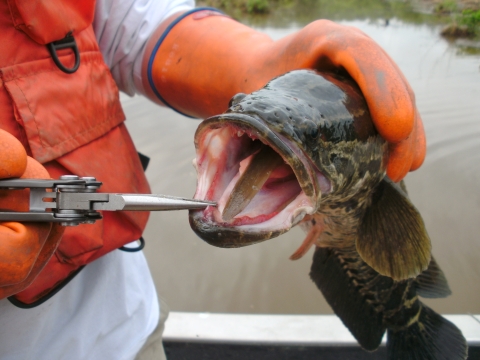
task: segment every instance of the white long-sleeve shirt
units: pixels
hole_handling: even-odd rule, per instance
[[[97,0],[95,17],[93,25],[97,40],[106,63],[110,68],[113,76],[120,90],[130,95],[137,93],[145,94],[143,87],[141,76],[142,61],[146,43],[152,33],[164,19],[177,12],[193,9],[195,0]]]
[[[41,305],[31,309],[19,309],[5,299],[0,301],[0,360],[84,360],[133,359],[157,325],[159,317],[159,306],[152,278],[143,252],[129,253],[115,250],[85,267],[79,274],[58,293]],[[158,25],[167,17],[175,12],[192,9],[193,0],[97,0],[94,28],[105,61],[110,68],[120,90],[131,95],[144,92],[141,77],[141,66],[146,42]]]

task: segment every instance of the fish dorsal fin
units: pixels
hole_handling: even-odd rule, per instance
[[[415,207],[411,204],[403,190],[389,179],[385,177],[377,187],[373,195],[371,205],[367,208],[360,226],[359,233],[356,243],[357,250],[364,261],[380,274],[399,280],[415,277],[428,267],[431,257],[431,244],[422,219]]]
[[[425,298],[443,298],[448,296],[452,293],[450,289],[447,281],[445,276],[443,272],[438,265],[433,256],[427,269],[418,276],[414,281],[414,285],[416,289],[418,295]]]

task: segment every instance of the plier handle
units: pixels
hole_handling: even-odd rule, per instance
[[[0,209],[0,221],[41,222],[57,222],[65,226],[73,226],[86,223],[91,224],[103,217],[98,211],[167,211],[187,209],[203,209],[209,206],[216,206],[217,203],[171,196],[152,194],[131,194],[109,193],[96,193],[102,184],[93,177],[81,177],[74,175],[65,175],[56,180],[30,179],[12,179],[0,180],[0,189],[20,190],[19,189],[30,189],[29,212],[4,211]]]

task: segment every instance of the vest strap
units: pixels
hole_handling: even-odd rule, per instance
[[[30,309],[38,306],[42,304],[51,298],[63,288],[72,280],[76,277],[85,266],[84,265],[75,270],[71,274],[58,284],[56,288],[37,300],[31,303],[26,303],[19,300],[14,295],[7,298],[11,304],[19,308],[26,309]]]

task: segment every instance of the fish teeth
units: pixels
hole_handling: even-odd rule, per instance
[[[242,137],[245,133],[245,131],[239,130],[237,132],[237,136],[240,137]]]
[[[295,208],[291,216],[292,227],[294,226],[303,220],[306,215],[311,215],[314,213],[314,209],[311,205],[308,201],[306,202],[304,201],[300,202],[301,206]]]

